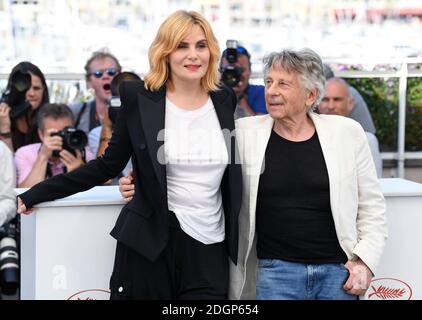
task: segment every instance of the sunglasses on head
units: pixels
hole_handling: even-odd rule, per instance
[[[88,75],[92,75],[96,78],[101,78],[105,72],[110,76],[112,77],[116,75],[118,72],[116,69],[117,68],[107,68],[105,69],[99,69],[95,70],[91,73]]]

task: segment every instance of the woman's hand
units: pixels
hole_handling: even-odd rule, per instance
[[[17,213],[20,214],[26,214],[26,215],[30,214],[34,212],[34,209],[30,208],[31,209],[27,209],[26,206],[21,199],[22,198],[17,197],[18,202],[17,209]]]

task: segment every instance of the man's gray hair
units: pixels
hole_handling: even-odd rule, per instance
[[[75,119],[73,114],[71,110],[66,104],[58,103],[48,103],[41,106],[37,115],[37,125],[39,129],[44,130],[44,123],[46,118],[51,118],[55,120],[68,118],[69,119],[74,123]]]
[[[307,90],[317,89],[317,96],[315,102],[310,108],[314,110],[320,103],[324,95],[325,82],[325,78],[322,61],[319,55],[312,50],[307,48],[297,51],[286,49],[279,52],[274,52],[264,57],[264,83],[269,71],[272,67],[280,67],[289,73],[293,72],[299,74],[302,86]]]

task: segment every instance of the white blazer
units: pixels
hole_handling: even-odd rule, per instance
[[[387,236],[387,228],[385,212],[385,201],[379,183],[366,136],[361,126],[355,121],[345,117],[332,115],[321,115],[310,112],[309,115],[315,125],[328,171],[331,209],[339,243],[349,259],[361,258],[374,274],[383,250]],[[275,121],[268,115],[259,116],[243,118],[236,121],[236,135],[239,147],[239,160],[242,164],[243,186],[242,206],[239,218],[239,250],[237,266],[230,262],[230,284],[229,295],[230,299],[255,299],[255,289],[257,265],[255,227],[255,214],[260,173],[263,172],[264,157],[268,141]]]

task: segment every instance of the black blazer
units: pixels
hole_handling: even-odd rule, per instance
[[[117,176],[124,168],[131,156],[134,174],[135,196],[122,210],[110,234],[117,240],[149,259],[154,261],[166,246],[169,233],[166,168],[158,158],[164,159],[164,149],[163,134],[158,134],[164,128],[166,87],[162,87],[158,92],[145,90],[143,81],[127,81],[120,88],[122,103],[110,143],[103,156],[70,173],[58,175],[36,185],[20,196],[28,209],[38,203],[65,197],[91,188]],[[221,184],[222,197],[225,216],[225,229],[227,249],[232,261],[237,264],[238,234],[238,217],[241,203],[242,181],[240,164],[235,164],[237,148],[234,136],[225,134],[226,145],[229,151],[230,164],[226,168]],[[234,131],[234,119],[233,114],[236,104],[236,97],[231,89],[222,86],[222,89],[210,94],[222,129]]]

